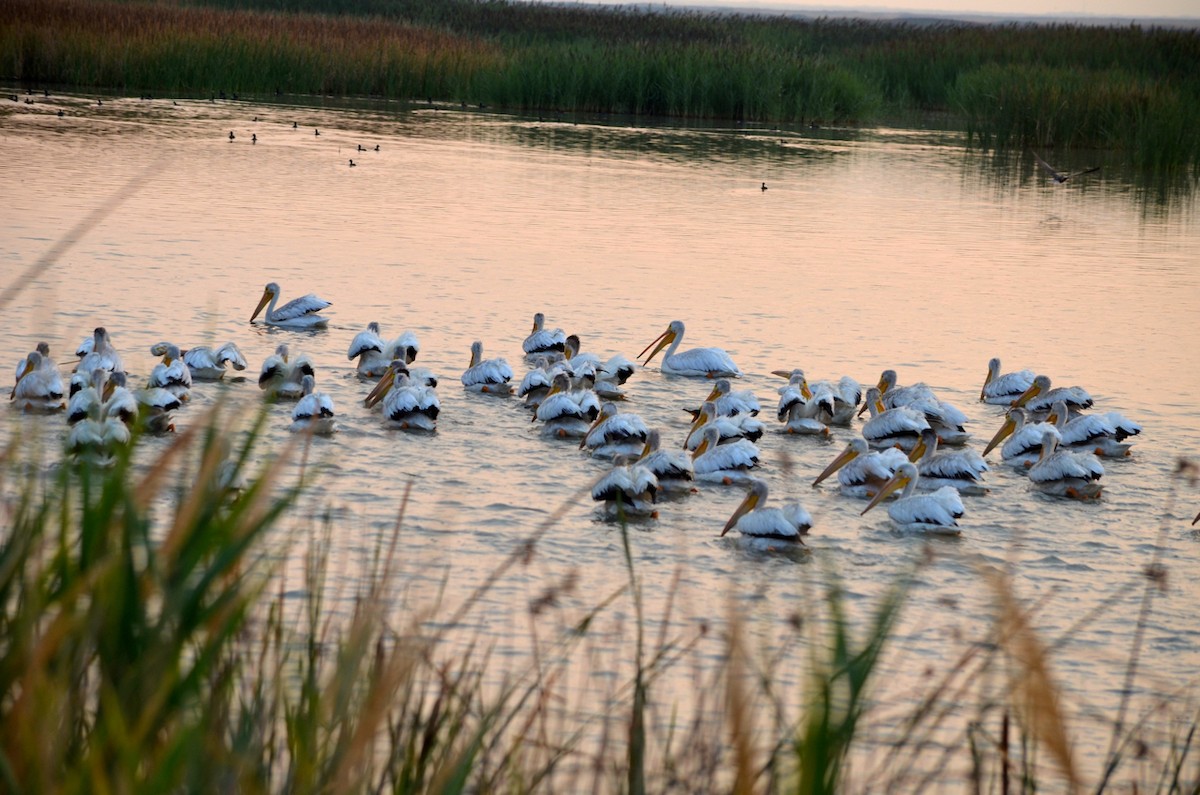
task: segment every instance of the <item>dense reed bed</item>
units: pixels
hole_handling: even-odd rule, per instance
[[[609,113],[777,124],[866,124],[932,113],[969,131],[974,143],[997,148],[1098,148],[1119,150],[1142,169],[1159,172],[1200,169],[1200,56],[1200,36],[1193,30],[1022,25],[921,24],[828,19],[810,20],[714,13],[459,0],[306,0],[234,2],[207,0],[181,5],[79,0],[14,0],[0,7],[0,77],[28,84],[204,96],[224,91],[262,98],[278,92],[450,101],[540,112]]]
[[[995,622],[947,653],[945,670],[930,673],[924,692],[905,695],[903,713],[880,707],[881,671],[905,661],[889,659],[888,639],[925,564],[918,560],[872,608],[851,611],[832,573],[819,577],[810,612],[773,629],[766,645],[754,618],[735,606],[712,627],[666,632],[670,616],[644,615],[634,541],[623,529],[627,586],[584,602],[569,573],[528,603],[535,652],[520,674],[497,676],[485,641],[452,641],[449,635],[481,605],[483,595],[536,556],[558,513],[515,543],[490,576],[456,602],[408,605],[400,570],[404,496],[396,529],[364,555],[361,577],[348,595],[327,583],[331,527],[303,504],[317,471],[284,467],[293,450],[251,468],[263,422],[226,417],[219,406],[206,419],[153,451],[134,445],[108,470],[65,459],[45,440],[15,438],[0,459],[0,779],[6,792],[244,791],[248,792],[591,791],[761,792],[921,791],[934,784],[1001,792],[1079,786],[1171,793],[1198,791],[1200,771],[1192,745],[1198,716],[1184,705],[1139,705],[1130,686],[1116,713],[1093,721],[1112,741],[1099,769],[1079,765],[1064,695],[1054,683],[1053,650],[1035,631],[1038,609],[1019,600],[1001,571],[980,571],[995,606]],[[630,659],[616,664],[611,692],[599,703],[579,703],[572,692],[572,673],[599,663],[586,653],[590,632],[607,630],[614,609],[634,615]],[[1110,597],[1142,599],[1145,622],[1166,573],[1153,564]],[[686,705],[661,684],[673,670],[694,665],[698,655],[707,660]],[[789,660],[803,665],[806,688],[783,688],[774,673]],[[1134,685],[1138,650],[1134,646],[1125,684]]]

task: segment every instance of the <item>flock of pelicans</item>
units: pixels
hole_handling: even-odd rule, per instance
[[[1033,489],[1064,498],[1093,499],[1101,495],[1102,457],[1127,456],[1140,426],[1117,413],[1091,414],[1092,398],[1080,387],[1052,387],[1049,377],[1026,370],[1001,374],[999,359],[991,359],[979,400],[1009,407],[1002,425],[981,454],[967,448],[966,416],[923,384],[899,386],[895,371],[885,370],[877,384],[864,391],[854,379],[809,382],[802,370],[773,371],[788,381],[779,391],[776,415],[783,433],[829,435],[831,425],[847,426],[869,411],[860,433],[813,481],[814,487],[836,474],[841,493],[868,501],[863,514],[897,493],[886,510],[901,530],[957,535],[964,510],[961,495],[984,494],[985,457],[998,446],[1004,462],[1027,472]],[[756,395],[730,386],[742,373],[724,349],[701,348],[679,351],[685,324],[675,321],[639,355],[645,367],[662,351],[662,373],[711,379],[714,384],[678,450],[663,446],[661,433],[618,405],[637,364],[620,354],[606,360],[581,352],[578,337],[546,328],[540,312],[522,346],[531,369],[518,384],[505,359],[483,359],[481,342],[473,343],[470,364],[460,378],[465,389],[483,394],[522,397],[546,437],[575,440],[595,457],[613,460],[614,467],[596,482],[591,495],[611,516],[654,516],[660,495],[692,493],[697,482],[744,483],[748,494],[721,531],[736,529],[751,547],[766,549],[798,545],[813,523],[799,502],[769,507],[767,485],[753,474],[761,459],[755,442],[765,432]],[[19,362],[11,400],[24,411],[67,411],[69,452],[100,464],[111,461],[116,448],[131,443],[130,425],[139,420],[151,433],[172,430],[172,413],[187,401],[193,381],[221,379],[229,367],[243,371],[248,365],[235,344],[187,349],[162,341],[150,349],[160,359],[145,388],[129,389],[123,365],[104,328],[99,328],[77,348],[78,359],[67,390],[44,342]],[[361,378],[377,381],[363,402],[393,428],[435,431],[440,407],[434,374],[412,365],[420,348],[411,332],[386,342],[375,322],[354,337],[347,352]],[[291,356],[284,344],[262,364],[258,382],[268,400],[295,400],[292,430],[329,435],[337,430],[333,401],[315,388],[315,367],[305,355]],[[311,294],[278,306],[279,286],[271,282],[251,317],[282,328],[309,329],[327,325],[320,312],[331,304]]]

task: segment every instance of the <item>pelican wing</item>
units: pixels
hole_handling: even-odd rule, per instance
[[[743,374],[724,349],[708,347],[691,349],[665,357],[662,368],[665,372],[689,375],[698,375],[739,377]]]
[[[759,449],[751,442],[743,439],[726,444],[722,444],[708,450],[693,459],[693,469],[696,474],[710,474],[723,471],[749,469],[758,465],[760,458]]]
[[[1024,407],[1031,412],[1044,412],[1050,410],[1056,401],[1063,401],[1070,410],[1083,410],[1091,407],[1094,401],[1088,392],[1082,388],[1077,386],[1054,388],[1033,398]]]
[[[1058,451],[1034,464],[1029,471],[1029,478],[1038,484],[1075,478],[1090,481],[1099,479],[1104,473],[1103,465],[1092,453],[1081,453],[1063,450]]]
[[[1118,412],[1109,412],[1101,416],[1115,429],[1115,441],[1120,442],[1129,437],[1140,434],[1142,430],[1142,426],[1134,421],[1128,419]]]
[[[963,479],[976,480],[990,469],[983,458],[973,450],[940,452],[930,459],[920,461],[920,473],[922,477],[938,478],[959,480]]]
[[[566,336],[562,329],[556,328],[552,330],[542,329],[533,332],[525,339],[522,345],[524,353],[531,354],[553,351],[564,351]]]
[[[624,384],[636,371],[636,363],[623,355],[617,353],[596,370],[597,380],[614,381],[618,384]]]
[[[322,299],[311,293],[290,301],[274,310],[270,318],[274,320],[293,320],[308,315],[316,313],[330,306],[331,302]]]
[[[507,362],[502,358],[486,360],[470,368],[463,373],[461,380],[465,386],[470,386],[484,384],[498,384],[507,383],[513,378],[513,371]]]
[[[900,526],[938,527],[949,528],[957,527],[956,517],[962,515],[961,499],[956,505],[950,504],[948,498],[938,496],[944,494],[954,494],[956,501],[958,492],[948,486],[930,494],[912,496],[898,499],[888,507],[889,517]]]
[[[1007,404],[1021,396],[1032,384],[1036,374],[1031,370],[1026,369],[1000,375],[985,385],[982,391],[985,402]]]
[[[657,450],[639,462],[651,471],[661,480],[692,480],[694,476],[693,463],[690,456],[678,450]]]
[[[779,508],[764,508],[753,510],[740,517],[735,527],[742,535],[798,540],[812,527],[812,518],[799,503],[791,503]]]
[[[882,442],[897,436],[918,434],[923,430],[930,427],[926,418],[922,412],[904,407],[898,407],[883,412],[869,420],[863,425],[862,434],[869,442],[874,443]]]
[[[374,351],[382,354],[385,348],[385,344],[381,337],[373,330],[369,328],[357,333],[349,345],[347,356],[350,361],[369,351]]]

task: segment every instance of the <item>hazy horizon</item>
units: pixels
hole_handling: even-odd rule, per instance
[[[575,0],[583,4],[694,7],[778,11],[814,12],[825,11],[872,14],[935,15],[979,15],[1009,17],[1096,17],[1135,21],[1167,18],[1176,19],[1200,19],[1200,10],[1194,0],[868,0],[821,0],[807,3],[794,0],[672,0],[644,3],[615,0]]]

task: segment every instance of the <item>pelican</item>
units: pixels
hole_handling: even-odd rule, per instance
[[[774,548],[779,542],[804,545],[803,538],[812,526],[812,518],[808,511],[798,502],[787,503],[780,507],[764,507],[768,497],[768,486],[764,481],[751,478],[747,495],[726,523],[721,533],[722,538],[731,529],[737,529],[747,541],[752,540],[765,551]]]
[[[370,322],[366,329],[356,334],[349,346],[347,357],[350,361],[358,357],[357,372],[360,377],[377,379],[381,377],[394,359],[403,359],[407,365],[415,360],[420,348],[418,339],[412,332],[406,331],[399,337],[387,343],[380,337],[380,325],[376,322]]]
[[[607,516],[617,518],[625,516],[636,517],[654,517],[657,513],[654,508],[654,501],[659,488],[657,478],[649,469],[638,464],[616,466],[597,481],[592,490],[592,500],[604,503],[604,510]]]
[[[930,427],[925,414],[920,410],[904,406],[885,409],[878,389],[872,386],[867,392],[865,402],[873,417],[862,426],[862,434],[872,448],[898,447],[906,451],[911,451],[919,441],[921,432]]]
[[[436,431],[436,420],[440,412],[440,402],[433,388],[426,383],[414,381],[403,359],[394,359],[364,402],[367,407],[372,407],[381,401],[384,415],[392,426],[405,430]]]
[[[818,476],[812,484],[814,488],[835,472],[838,472],[839,490],[846,496],[859,499],[867,499],[876,495],[893,475],[899,466],[908,460],[904,452],[896,448],[890,448],[880,451],[871,451],[865,438],[858,437],[851,440],[848,445]]]
[[[1011,404],[1016,407],[1022,407],[1031,412],[1043,413],[1051,409],[1055,402],[1062,400],[1070,411],[1081,411],[1094,405],[1091,396],[1083,389],[1077,386],[1052,388],[1050,377],[1038,374],[1034,379],[1032,384]]]
[[[471,346],[471,357],[469,367],[460,377],[465,388],[470,391],[503,396],[512,395],[513,387],[511,381],[514,372],[504,358],[482,360],[482,341],[474,341]]]
[[[829,435],[828,425],[819,418],[823,416],[832,416],[835,408],[832,394],[826,394],[817,400],[809,386],[802,370],[795,369],[786,374],[789,378],[788,384],[778,390],[780,397],[777,408],[777,419],[784,424],[784,433],[810,435]],[[773,371],[774,374],[785,375],[784,371]]]
[[[1001,362],[999,358],[991,358],[988,363],[988,372],[981,390],[980,400],[985,403],[997,405],[1009,405],[1020,397],[1033,383],[1035,376],[1034,372],[1028,369],[1001,374]]]
[[[1100,170],[1100,166],[1087,168],[1080,171],[1069,173],[1063,173],[1058,171],[1051,166],[1036,153],[1031,150],[1031,153],[1041,168],[1047,172],[1052,180],[1057,184],[1063,184],[1075,177],[1095,172]]]
[[[905,387],[896,387],[897,373],[893,370],[889,369],[882,372],[877,388],[880,390],[882,405],[887,408],[906,407],[920,411],[924,414],[929,425],[938,432],[939,440],[944,444],[959,445],[968,441],[970,434],[962,427],[969,421],[965,414],[955,406],[939,399],[928,385],[920,383]]]
[[[888,515],[901,531],[915,531],[946,535],[958,535],[961,531],[956,520],[963,515],[964,511],[959,492],[952,487],[947,486],[926,494],[914,494],[920,478],[917,466],[909,461],[899,466],[896,472],[861,513],[865,514],[894,491],[903,486],[901,497],[888,505]]]
[[[1035,488],[1047,494],[1078,499],[1094,499],[1100,497],[1102,486],[1098,482],[1104,472],[1103,466],[1093,454],[1056,449],[1059,439],[1057,433],[1048,430],[1043,433],[1041,457],[1029,469],[1029,476]]]
[[[165,389],[181,401],[189,400],[192,381],[190,369],[186,365],[177,346],[167,342],[159,342],[150,348],[150,353],[163,357],[161,362],[153,368],[148,381],[148,387]]]
[[[1065,402],[1056,400],[1045,422],[1054,424],[1064,448],[1092,450],[1097,456],[1110,457],[1121,457],[1130,455],[1131,444],[1123,443],[1125,439],[1140,433],[1142,429],[1140,425],[1126,418],[1117,411],[1099,415],[1080,415],[1070,419]]]
[[[690,429],[683,448],[694,451],[702,441],[704,428],[711,426],[717,428],[721,445],[740,438],[755,442],[764,434],[764,424],[755,418],[744,414],[729,417],[717,416],[715,405],[712,401],[706,401],[701,407],[697,417]]]
[[[564,352],[566,337],[562,329],[544,330],[545,317],[543,313],[539,312],[534,315],[532,331],[523,342],[522,346],[524,352],[527,356],[550,352]]]
[[[597,366],[594,371],[595,379],[593,387],[602,398],[609,400],[620,400],[625,398],[625,394],[621,387],[636,370],[636,363],[621,354],[616,354]]]
[[[938,434],[931,428],[922,432],[920,441],[910,454],[910,460],[917,465],[921,476],[920,487],[928,492],[946,486],[951,486],[963,494],[981,495],[988,491],[979,480],[990,468],[978,453],[972,450],[938,451]]]
[[[1024,409],[1014,408],[1009,410],[1004,423],[984,449],[985,456],[1001,442],[1011,435],[1012,438],[1005,442],[1001,452],[1005,462],[1018,467],[1029,467],[1042,455],[1043,434],[1050,430],[1057,438],[1058,432],[1051,424],[1031,422],[1029,414]]]
[[[258,381],[260,389],[264,390],[266,400],[298,400],[302,394],[302,380],[305,375],[316,375],[310,359],[301,353],[293,359],[289,357],[289,347],[285,344],[280,344],[273,355],[269,356],[263,363]]]
[[[790,370],[772,370],[772,374],[789,379],[789,386],[798,375],[803,383],[802,396],[806,390],[805,401],[815,399],[823,412],[814,418],[824,425],[849,426],[862,400],[862,387],[856,380],[848,376],[843,376],[835,383],[828,380],[820,380],[810,384],[804,377],[804,371],[799,369]],[[829,410],[827,404],[832,398],[833,407]]]
[[[587,436],[592,423],[597,420],[601,410],[599,399],[594,391],[583,389],[571,389],[571,378],[564,372],[558,372],[554,377],[552,388],[546,398],[538,406],[533,419],[543,421],[542,435],[564,438],[583,438]]]
[[[73,376],[70,383],[70,394],[72,395],[90,383],[90,373],[95,369],[99,368],[109,372],[124,372],[123,362],[113,346],[106,328],[98,327],[94,329],[92,338],[81,343],[75,354],[81,357],[75,369],[78,378]]]
[[[193,380],[213,381],[222,379],[226,373],[226,365],[232,366],[234,370],[241,371],[246,369],[247,363],[236,343],[228,342],[215,350],[207,346],[199,346],[182,351],[183,360],[190,372]]]
[[[286,328],[307,329],[323,327],[328,324],[328,318],[316,314],[332,304],[312,294],[306,295],[288,302],[281,307],[275,308],[280,294],[280,289],[277,283],[272,282],[266,285],[262,296],[250,319],[251,324],[266,305],[264,322],[268,325]]]
[[[639,354],[638,358],[650,351],[649,355],[643,363],[644,368],[663,348],[667,348],[660,368],[663,373],[676,375],[714,378],[725,377],[739,377],[743,374],[726,352],[719,348],[698,348],[678,353],[675,352],[682,340],[685,328],[683,321],[673,320],[665,331]]]
[[[761,408],[758,400],[753,391],[749,390],[732,391],[731,381],[725,378],[715,380],[713,388],[704,401],[713,403],[717,416],[729,417],[738,415],[757,416]]]
[[[88,462],[100,466],[111,466],[115,461],[118,450],[128,445],[132,438],[128,426],[117,417],[108,414],[103,400],[90,402],[85,416],[74,423],[67,437],[66,446],[70,452]],[[90,389],[97,395],[103,395],[109,372],[100,367],[92,370]]]
[[[333,401],[326,393],[314,391],[316,378],[309,374],[304,374],[301,380],[301,389],[302,395],[292,412],[292,424],[290,428],[291,432],[309,432],[319,435],[331,435],[337,431]]]
[[[685,493],[693,490],[694,474],[692,457],[686,452],[661,448],[661,438],[659,430],[653,429],[648,433],[645,445],[637,463],[649,469],[657,477],[662,493]]]
[[[579,449],[590,448],[593,456],[599,458],[611,458],[621,455],[637,455],[643,450],[649,431],[644,421],[639,415],[631,413],[620,413],[618,407],[613,402],[605,402],[601,407],[598,415],[579,445]]]
[[[693,452],[692,461],[695,478],[700,481],[730,484],[737,482],[745,482],[750,479],[749,470],[759,465],[760,455],[758,449],[753,443],[745,439],[740,439],[724,444],[719,444],[720,430],[714,425],[710,424],[705,427],[702,440]]]
[[[37,413],[51,413],[64,409],[64,388],[61,375],[56,365],[50,358],[48,345],[44,342],[39,342],[36,350],[31,352],[18,364],[15,384],[10,395],[10,400],[23,411]]]
[[[126,373],[114,373],[111,378],[112,388],[108,401],[108,413],[122,419],[127,425],[132,424],[135,410],[147,432],[158,434],[175,431],[172,412],[182,407],[182,403],[176,395],[164,388],[154,387],[132,391],[126,389]]]

